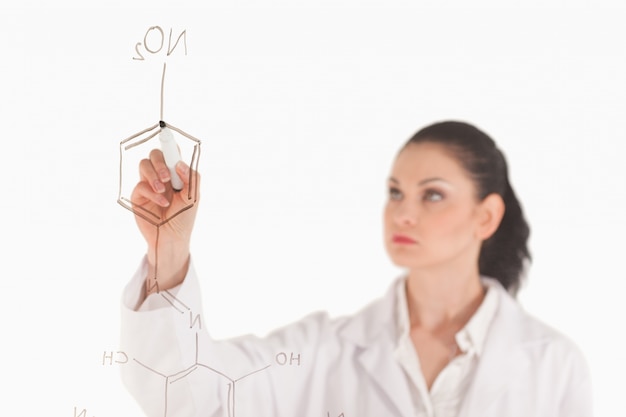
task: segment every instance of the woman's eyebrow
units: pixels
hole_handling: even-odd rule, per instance
[[[418,186],[421,186],[431,182],[441,182],[448,183],[445,179],[438,177],[432,177],[423,180],[418,183]]]
[[[427,178],[418,182],[417,186],[422,186],[428,183],[438,181],[446,183],[448,183],[445,179],[438,177],[430,177],[432,178]],[[399,181],[393,177],[389,177],[389,181],[394,183],[399,185]]]

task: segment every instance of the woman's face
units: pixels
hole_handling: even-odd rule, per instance
[[[388,184],[389,193],[384,213],[385,245],[390,257],[396,265],[413,269],[429,269],[452,266],[456,263],[459,267],[477,266],[482,236],[481,222],[484,222],[485,214],[478,199],[475,184],[461,165],[442,144],[427,143],[411,144],[400,152],[392,168]]]

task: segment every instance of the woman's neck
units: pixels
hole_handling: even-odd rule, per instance
[[[484,297],[484,290],[477,270],[469,272],[461,273],[457,271],[410,271],[406,285],[406,289],[410,323],[412,328],[417,327],[433,330],[451,326],[462,328],[471,317],[481,304]]]

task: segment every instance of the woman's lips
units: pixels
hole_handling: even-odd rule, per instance
[[[392,240],[394,243],[405,244],[412,244],[416,243],[416,241],[406,236],[397,234],[392,235]]]

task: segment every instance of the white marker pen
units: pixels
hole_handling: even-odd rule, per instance
[[[171,183],[174,190],[178,191],[182,190],[184,184],[176,172],[175,167],[177,163],[181,160],[181,155],[171,130],[167,127],[165,121],[160,121],[159,123],[161,130],[159,136],[161,147],[164,157],[165,162],[170,171]]]

